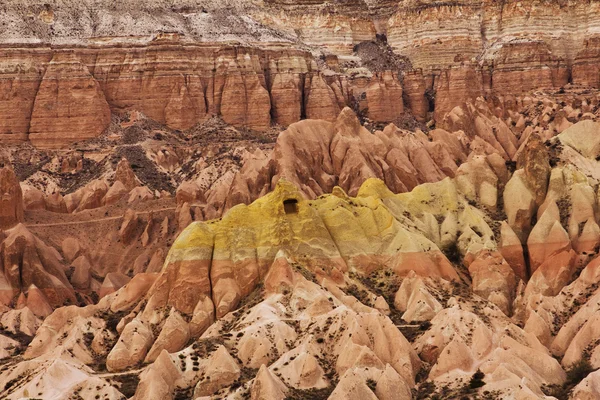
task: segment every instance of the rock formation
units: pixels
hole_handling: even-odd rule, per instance
[[[600,300],[600,124],[598,6],[595,2],[502,1],[425,2],[288,0],[163,2],[54,1],[44,5],[8,0],[0,8],[0,346],[0,398],[107,399],[427,399],[595,399],[599,396],[600,334],[598,311]]]
[[[11,228],[24,220],[23,209],[23,194],[17,178],[12,168],[5,166],[0,169],[0,229],[4,230],[5,229]]]
[[[29,138],[34,146],[49,148],[62,147],[64,144],[96,137],[105,130],[110,122],[110,110],[98,83],[89,72],[86,66],[72,54],[56,52],[47,66],[43,77],[40,82],[33,106],[29,130]]]

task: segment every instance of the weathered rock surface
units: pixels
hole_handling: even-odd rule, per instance
[[[12,168],[6,166],[0,169],[0,229],[6,229],[11,228],[17,224],[24,221],[23,208],[23,194],[17,178]]]

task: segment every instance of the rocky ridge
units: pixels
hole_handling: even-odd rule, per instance
[[[482,99],[452,110],[443,121],[448,131],[410,132],[391,126],[373,134],[364,129],[350,109],[343,109],[336,121],[300,121],[279,136],[270,156],[248,160],[232,177],[229,190],[203,192],[199,186],[182,185],[174,198],[153,199],[131,195],[146,187],[125,159],[116,163],[112,187],[100,188],[100,180],[85,187],[78,203],[99,205],[73,213],[84,221],[108,212],[113,233],[106,236],[107,246],[129,246],[128,258],[138,254],[132,271],[107,269],[98,249],[88,248],[82,238],[55,239],[46,245],[43,225],[24,225],[16,218],[6,227],[2,247],[7,293],[2,321],[5,354],[23,354],[24,360],[9,357],[2,368],[3,397],[18,398],[28,394],[59,397],[101,395],[107,398],[164,398],[213,396],[224,398],[281,398],[310,395],[316,398],[370,397],[375,398],[425,398],[429,396],[457,396],[545,398],[572,389],[572,398],[597,395],[592,383],[597,341],[591,316],[597,287],[595,273],[600,234],[597,223],[596,167],[598,151],[593,101],[572,93],[573,104],[521,98],[509,108],[493,108]],[[332,171],[301,171],[299,165],[318,165],[313,161],[302,161],[301,154],[316,156],[321,145],[327,149]],[[386,154],[399,151],[411,145],[407,163],[383,167]],[[219,220],[191,222],[209,218],[208,210],[227,210]],[[587,368],[584,380],[572,378],[574,367]],[[156,255],[183,229],[168,254]],[[156,202],[178,205],[175,210],[157,211]],[[65,385],[59,389],[45,384],[60,376]],[[48,214],[48,210],[25,211],[26,218]],[[8,273],[16,268],[23,278],[15,284]],[[429,176],[419,162],[442,172]],[[109,192],[116,193],[117,203],[106,205]],[[585,110],[591,117],[575,124]],[[240,187],[248,188],[247,197],[239,197]],[[398,173],[412,166],[419,173]]]

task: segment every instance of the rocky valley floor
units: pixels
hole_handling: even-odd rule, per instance
[[[39,150],[27,144],[3,148],[1,244],[0,385],[2,398],[85,399],[186,399],[190,398],[273,399],[506,399],[594,399],[600,397],[600,337],[596,315],[600,305],[598,187],[600,154],[599,99],[594,92],[570,87],[565,91],[531,93],[506,104],[479,99],[452,110],[434,129],[407,131],[390,124],[382,130],[365,128],[351,109],[343,109],[335,121],[305,120],[267,134],[237,129],[216,118],[185,131],[172,131],[136,113],[113,121],[110,130],[97,139],[80,142],[68,150]]]

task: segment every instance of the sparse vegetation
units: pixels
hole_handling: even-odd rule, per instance
[[[567,376],[565,381],[562,385],[554,384],[542,386],[542,391],[548,396],[552,396],[560,400],[568,400],[573,389],[576,386],[592,372],[595,371],[590,362],[588,353],[584,353],[584,356],[577,362],[566,369]]]

